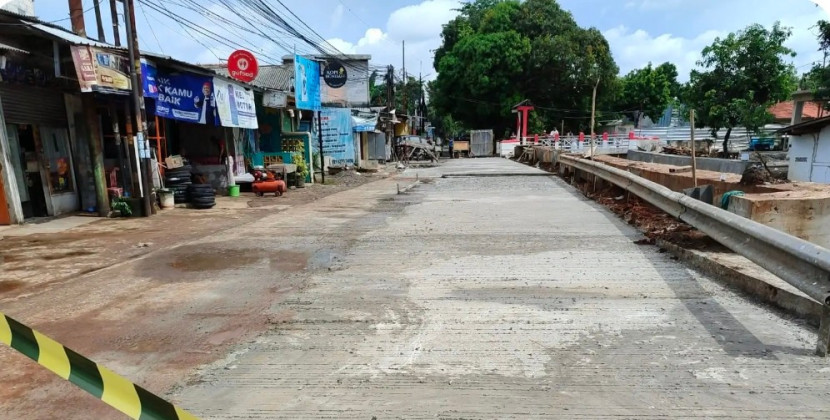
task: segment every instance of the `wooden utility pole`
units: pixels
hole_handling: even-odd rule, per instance
[[[692,169],[692,174],[694,185],[696,188],[698,185],[696,174],[696,155],[695,132],[695,111],[693,108],[690,112],[691,134],[691,147]]]
[[[146,132],[146,119],[140,68],[140,51],[136,32],[133,0],[123,0],[125,18],[127,43],[130,64],[131,92],[135,117],[133,121],[134,127],[135,139],[138,143],[139,157],[139,166],[144,187],[143,198],[144,216],[149,217],[155,209],[152,203],[152,187],[151,164],[149,143]]]
[[[402,60],[403,82],[403,96],[402,100],[404,113],[407,117],[407,124],[409,124],[408,117],[409,117],[408,110],[408,106],[407,99],[408,101],[407,92],[408,79],[405,64],[405,39],[402,43]]]
[[[387,88],[387,108],[390,115],[389,120],[387,123],[387,140],[392,151],[391,155],[397,160],[397,151],[394,142],[394,125],[392,122],[395,118],[395,68],[390,64],[387,68],[386,80]]]
[[[98,40],[102,42],[106,42],[105,32],[104,34],[101,12],[100,7],[100,0],[93,0],[94,6],[94,11],[96,19],[97,30],[98,36]]]
[[[117,4],[116,0],[110,0],[110,4],[111,18],[113,30],[114,44],[117,46],[121,46],[119,27],[118,13],[117,8]]]
[[[71,26],[74,33],[85,38],[86,34],[84,21],[83,8],[83,4],[82,0],[69,0],[69,6]]]
[[[93,180],[95,187],[98,214],[103,217],[108,216],[111,209],[106,185],[103,155],[103,140],[100,135],[100,118],[98,114],[95,100],[92,93],[81,94],[81,100],[84,118],[84,123],[87,127],[90,158],[93,165]],[[86,35],[82,4],[82,0],[69,0],[72,30],[77,35],[85,37]]]
[[[597,91],[600,80],[600,78],[598,77],[593,90],[592,101],[591,125],[590,130],[591,135],[590,146],[590,157],[593,161],[595,138],[595,121],[596,105],[596,101]]]

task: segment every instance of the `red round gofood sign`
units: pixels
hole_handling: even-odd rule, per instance
[[[228,65],[229,75],[235,79],[244,82],[250,82],[254,80],[258,73],[258,64],[256,59],[253,54],[245,50],[237,50],[231,54],[228,60]]]

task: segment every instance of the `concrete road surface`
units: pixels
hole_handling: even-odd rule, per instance
[[[428,181],[405,195],[394,196],[394,183],[377,182],[224,234],[211,247],[218,259],[224,249],[271,249],[279,267],[280,251],[295,248],[312,255],[292,272],[291,280],[301,285],[262,308],[269,323],[260,333],[233,347],[218,361],[202,367],[170,396],[200,417],[215,419],[393,419],[594,418],[830,418],[830,362],[812,356],[816,331],[736,295],[672,259],[656,247],[633,244],[641,235],[555,178],[534,176],[534,170],[502,159],[452,160],[442,167],[406,172]],[[277,288],[285,278],[239,264],[212,272],[213,282],[260,283],[262,275]],[[489,176],[437,178],[443,173],[485,174]]]

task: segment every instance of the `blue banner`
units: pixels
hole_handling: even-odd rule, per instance
[[[219,119],[213,87],[212,78],[208,77],[186,74],[178,74],[170,75],[158,73],[157,80],[158,91],[155,110],[155,114],[160,117],[201,124],[219,125]]]
[[[143,58],[141,60],[141,69],[142,83],[145,97],[152,98],[158,98],[158,90],[157,79],[158,73],[157,68],[154,63]]]
[[[353,134],[352,118],[350,109],[334,108],[323,108],[321,114],[322,118],[323,150],[325,157],[331,157],[333,166],[354,166],[355,162],[355,152]]]
[[[320,71],[320,67],[319,63],[305,58],[295,54],[295,59],[294,63],[295,69],[295,88],[296,108],[306,110],[316,111],[320,110],[321,106]]]

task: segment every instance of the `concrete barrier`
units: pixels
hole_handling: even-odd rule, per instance
[[[628,160],[651,163],[665,164],[676,166],[691,166],[692,162],[689,156],[670,155],[658,153],[629,150],[627,156]],[[723,173],[743,174],[751,163],[749,162],[712,158],[696,158],[697,169],[706,170]]]

